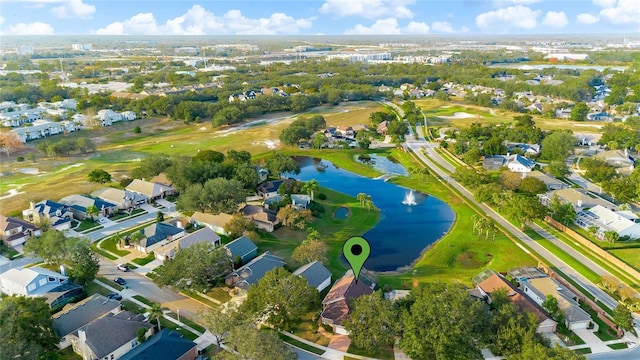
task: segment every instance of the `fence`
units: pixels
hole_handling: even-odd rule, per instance
[[[546,217],[545,220],[557,229],[565,233],[570,236],[579,243],[595,253],[599,256],[622,270],[628,274],[634,279],[640,279],[640,272],[621,260],[582,236],[571,229],[560,223],[550,217]]]

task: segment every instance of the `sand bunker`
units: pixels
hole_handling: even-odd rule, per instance
[[[477,116],[475,115],[464,112],[455,112],[454,115],[450,116],[439,116],[440,118],[449,119],[459,119],[474,118]]]
[[[40,173],[40,171],[36,168],[21,168],[17,170],[21,173],[31,175],[36,175]]]

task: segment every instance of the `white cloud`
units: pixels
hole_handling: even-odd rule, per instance
[[[4,17],[0,16],[0,25],[4,24]]]
[[[406,26],[405,31],[405,33],[414,34],[425,34],[429,33],[430,29],[429,25],[424,22],[420,22],[412,21]]]
[[[41,22],[33,22],[31,23],[20,23],[10,26],[4,34],[19,35],[50,35],[54,34],[54,28],[49,24]]]
[[[395,18],[412,18],[414,15],[412,11],[408,9],[407,5],[415,4],[415,0],[397,0],[393,1],[383,0],[326,0],[319,10],[323,14],[335,15],[339,17],[358,16],[371,19],[375,19],[385,17],[391,15]]]
[[[356,25],[355,27],[346,31],[344,35],[376,35],[397,34],[401,34],[402,32],[398,27],[397,19],[393,18],[388,18],[384,19],[378,19],[375,23],[368,27],[361,24]]]
[[[432,23],[432,30],[438,32],[448,33],[452,33],[456,31],[454,29],[452,26],[449,22],[443,21],[436,21]]]
[[[616,2],[615,0],[607,1],[599,0],[594,2],[603,7],[599,14],[601,18],[603,18],[614,24],[640,24],[640,5],[637,0],[619,0]]]
[[[496,0],[494,1],[497,5],[502,6],[506,3],[509,4],[523,5],[527,5],[543,1],[541,0]]]
[[[542,24],[550,27],[561,28],[567,26],[568,20],[565,13],[561,11],[559,12],[552,11],[548,11],[542,21]]]
[[[600,20],[599,19],[598,17],[588,13],[584,13],[577,15],[576,20],[577,18],[577,22],[584,24],[588,24],[587,25],[596,23]]]
[[[245,17],[240,10],[231,10],[221,16],[216,15],[199,5],[194,5],[186,13],[173,19],[169,19],[163,24],[159,24],[152,13],[140,13],[121,22],[114,22],[94,32],[100,35],[133,35],[137,34],[146,35],[189,35],[222,34],[252,35],[250,34],[269,35],[287,33],[296,33],[303,29],[311,28],[314,19],[296,19],[283,13],[275,13],[266,18],[253,19]]]
[[[537,25],[537,17],[541,14],[541,10],[533,10],[528,7],[519,5],[509,7],[483,13],[478,15],[475,20],[477,26],[484,30],[498,30],[505,31],[513,27],[524,29],[534,29]]]
[[[52,8],[51,13],[58,18],[63,19],[70,19],[74,18],[87,19],[91,19],[97,8],[93,5],[89,5],[82,2],[82,0],[69,0],[58,6]]]

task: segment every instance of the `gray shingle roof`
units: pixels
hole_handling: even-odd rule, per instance
[[[172,236],[184,231],[184,230],[175,226],[162,223],[158,223],[145,227],[143,231],[146,237],[147,238],[140,241],[140,245],[144,247],[148,247],[163,240],[167,239],[168,236]]]
[[[319,261],[315,261],[302,266],[293,272],[293,274],[301,276],[306,279],[311,287],[316,288],[329,278],[331,278],[331,274]]]
[[[160,333],[149,338],[148,340],[120,358],[120,360],[174,360],[179,358],[198,345],[192,341],[185,338],[181,334],[171,330],[162,329]]]
[[[109,299],[99,294],[95,294],[77,304],[72,308],[63,313],[63,312],[54,315],[53,324],[54,328],[58,335],[62,337],[78,329],[96,319],[105,315],[110,312],[115,311],[120,308],[120,301]]]
[[[257,246],[248,238],[245,236],[236,239],[223,246],[229,250],[232,259],[238,256],[242,257],[245,255],[257,250]]]
[[[285,263],[282,258],[271,254],[267,251],[242,267],[232,273],[227,277],[235,277],[238,281],[235,282],[235,286],[245,290],[248,289],[249,285],[257,284],[260,279],[269,271],[285,265]]]
[[[85,331],[87,344],[98,358],[103,358],[123,345],[136,339],[138,329],[143,327],[147,329],[151,328],[152,324],[137,319],[136,314],[126,311],[124,311],[116,315],[109,314],[84,326],[80,330]],[[73,334],[77,336],[78,330]]]

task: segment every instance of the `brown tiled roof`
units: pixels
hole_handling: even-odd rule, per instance
[[[515,288],[516,287],[503,277],[494,273],[486,279],[477,285],[486,293],[490,294],[499,289],[506,289],[510,301],[516,305],[521,310],[533,313],[537,318],[540,323],[550,318],[545,314],[544,310],[527,297],[524,296]]]
[[[347,317],[350,311],[350,306],[353,300],[361,296],[371,294],[375,291],[362,281],[356,282],[352,272],[348,271],[343,277],[337,280],[322,302],[323,306],[322,318],[330,321],[336,325],[342,325],[342,323]]]

